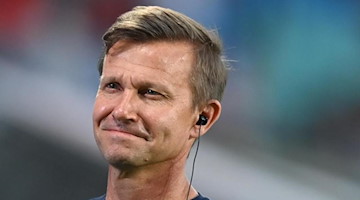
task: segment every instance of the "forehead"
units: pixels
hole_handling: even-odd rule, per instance
[[[104,65],[114,65],[123,68],[130,66],[138,68],[143,68],[144,71],[150,70],[157,71],[158,75],[162,74],[170,76],[178,75],[177,76],[187,75],[187,79],[194,64],[194,48],[191,43],[182,41],[154,41],[142,43],[127,41],[117,41],[109,50],[105,57]]]

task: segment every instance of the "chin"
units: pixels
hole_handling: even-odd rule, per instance
[[[119,152],[119,149],[115,150],[117,151],[111,151],[111,150],[107,152],[103,152],[103,154],[108,163],[116,168],[121,169],[134,167],[143,165],[146,163],[146,159],[141,158],[134,155],[130,152]]]
[[[132,163],[125,159],[115,159],[109,158],[111,159],[107,159],[109,165],[110,165],[116,168],[120,169],[129,168],[135,165],[132,164]]]
[[[117,168],[125,166],[128,166],[133,165],[130,158],[127,156],[116,154],[115,155],[111,153],[108,152],[103,154],[105,158],[108,163],[109,164]]]

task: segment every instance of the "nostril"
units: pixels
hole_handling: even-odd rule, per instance
[[[129,124],[137,121],[135,117],[129,117],[129,115],[119,115],[115,113],[113,113],[112,116],[114,121],[118,124]]]

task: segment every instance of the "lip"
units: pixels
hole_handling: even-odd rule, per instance
[[[110,127],[104,126],[99,128],[102,129],[100,130],[111,132],[119,133],[123,134],[132,135],[137,137],[142,138],[148,141],[149,139],[148,134],[145,133],[141,131],[137,130],[130,130],[119,127]]]

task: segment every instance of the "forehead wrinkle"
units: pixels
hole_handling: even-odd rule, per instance
[[[105,56],[104,61],[107,65],[115,67],[122,68],[124,77],[126,72],[135,72],[139,75],[142,73],[132,69],[131,65],[137,65],[153,71],[152,74],[164,74],[160,79],[152,80],[151,75],[149,77],[151,78],[138,79],[136,75],[131,82],[132,86],[136,83],[142,85],[152,83],[158,85],[164,84],[168,85],[170,83],[184,88],[185,84],[190,84],[190,80],[191,72],[193,69],[196,55],[193,53],[196,49],[194,45],[185,41],[178,41],[174,42],[164,41],[159,41],[140,43],[125,41],[120,41],[114,45]],[[178,81],[173,76],[182,76],[184,81]],[[163,56],[159,56],[155,54],[163,55],[163,52],[168,53]],[[141,56],[139,59],[133,58],[137,55]],[[173,47],[181,47],[174,50],[173,52]],[[150,59],[154,56],[158,59]],[[147,62],[148,57],[151,62]]]
[[[162,68],[150,65],[143,64],[137,63],[134,61],[129,60],[129,59],[124,56],[117,55],[117,57],[122,57],[122,59],[126,61],[126,62],[131,64],[134,65],[140,66],[153,69],[154,70],[159,71],[166,74],[167,75],[171,77],[172,76],[171,73]],[[133,70],[128,69],[122,66],[122,65],[123,64],[110,61],[113,59],[106,59],[105,57],[104,62],[106,62],[106,60],[109,60],[109,63],[113,64],[116,67],[123,68],[121,69],[129,72],[133,72]]]
[[[166,81],[164,81],[164,79],[158,79],[148,78],[150,79],[142,78],[146,75],[141,74],[143,73],[137,74],[141,76],[142,77],[135,76],[134,77],[131,73],[132,72],[136,72],[130,69],[124,68],[119,65],[115,65],[115,67],[123,68],[121,69],[124,71],[130,72],[130,73],[131,74],[125,73],[116,73],[104,71],[100,78],[100,82],[107,81],[107,82],[118,81],[122,82],[122,81],[128,77],[130,81],[130,82],[133,86],[140,85],[154,86],[155,85],[159,86],[161,84],[167,85]],[[172,80],[172,79],[169,73],[166,73],[170,79],[165,79],[167,80]],[[159,69],[153,68],[157,70]],[[163,72],[165,71],[160,70]]]
[[[194,45],[186,41],[177,41],[173,42],[165,41],[152,41],[144,43],[139,43],[131,41],[123,40],[125,41],[119,41],[110,48],[108,53],[105,57],[109,56],[114,57],[120,57],[130,64],[151,68],[156,70],[161,71],[171,76],[170,72],[167,71],[168,67],[185,61],[187,55],[190,62],[190,70],[192,69],[194,62],[195,55],[194,53],[195,49]],[[184,48],[185,52],[181,56],[175,55],[179,53],[175,52],[168,57],[161,57],[158,62],[160,66],[155,65],[151,64],[140,63],[136,62],[136,59],[127,58],[126,54],[124,55],[123,53],[134,51],[140,48],[140,52],[144,52],[144,55],[148,56],[152,56],[157,53],[162,53],[157,51],[148,51],[149,47],[146,45],[150,45],[156,43],[167,43],[176,46],[176,44],[181,44]],[[172,59],[177,56],[178,56],[176,60],[172,62]],[[179,68],[173,68],[174,70]]]

